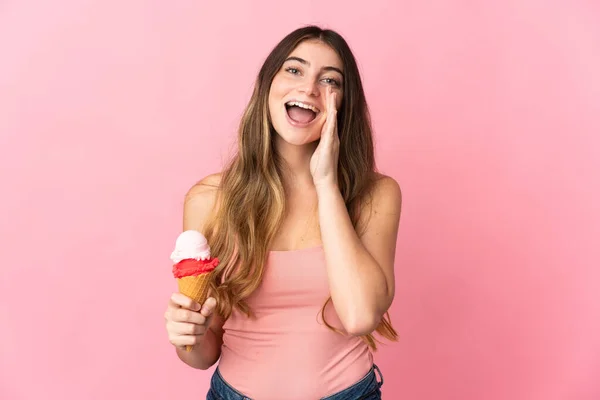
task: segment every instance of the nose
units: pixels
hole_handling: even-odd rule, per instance
[[[313,96],[319,96],[320,92],[317,84],[318,83],[311,79],[306,79],[302,84],[299,89],[299,91],[306,94],[306,95]]]

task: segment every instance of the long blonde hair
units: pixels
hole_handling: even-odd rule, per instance
[[[245,299],[260,285],[271,244],[281,224],[286,211],[285,194],[281,175],[286,167],[274,144],[275,135],[268,109],[268,97],[272,81],[287,57],[302,41],[313,39],[319,40],[334,49],[342,61],[345,73],[343,85],[345,94],[338,115],[338,129],[340,140],[338,175],[339,187],[355,229],[358,229],[360,213],[370,195],[376,176],[372,132],[369,114],[356,61],[348,45],[338,33],[313,26],[307,26],[294,31],[278,43],[266,59],[258,75],[252,96],[241,120],[238,132],[238,151],[223,171],[218,190],[217,206],[204,228],[205,234],[211,246],[211,252],[222,261],[217,268],[211,286],[217,300],[219,314],[226,319],[230,316],[234,307],[249,316],[253,314]],[[386,314],[375,331],[388,340],[397,340],[397,334],[391,325],[390,316]],[[377,347],[375,337],[371,334],[362,337],[374,351]],[[320,310],[324,320],[324,310],[330,297]],[[337,330],[325,321],[330,330]]]

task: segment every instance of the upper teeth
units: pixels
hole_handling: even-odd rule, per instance
[[[287,103],[290,106],[297,106],[303,108],[308,109],[316,113],[320,112],[319,111],[317,108],[311,105],[296,101],[292,101]]]

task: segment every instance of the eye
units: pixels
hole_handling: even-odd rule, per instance
[[[337,80],[332,78],[324,78],[323,81],[324,81],[328,84],[331,84],[337,87],[341,86],[340,85],[340,81]]]
[[[285,69],[286,71],[296,75],[297,74],[300,72],[299,69],[298,69],[294,67],[289,67]]]

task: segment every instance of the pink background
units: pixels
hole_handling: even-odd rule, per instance
[[[203,399],[211,371],[196,371],[179,362],[165,336],[163,312],[174,285],[168,255],[181,226],[182,199],[187,188],[199,178],[219,169],[233,142],[236,127],[261,62],[278,40],[301,24],[320,23],[338,30],[347,38],[359,61],[376,130],[378,161],[382,171],[397,178],[404,191],[404,204],[397,258],[397,295],[391,313],[402,340],[386,347],[376,356],[385,376],[385,399],[583,400],[600,398],[600,273],[598,196],[600,192],[600,5],[594,1],[368,1],[368,7],[350,7],[348,1],[310,2],[252,2],[156,1],[58,0],[42,2],[7,0],[0,2],[0,247],[0,399]]]

